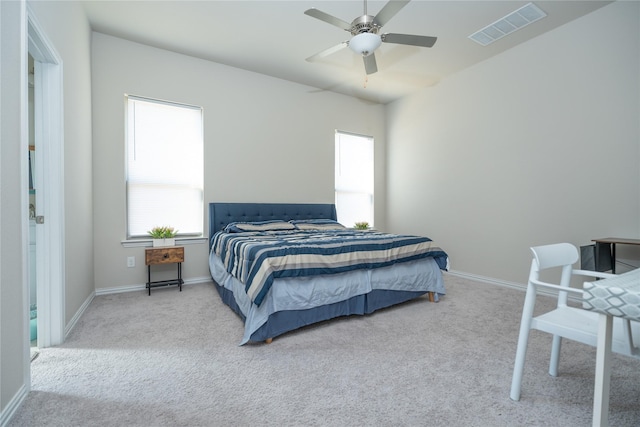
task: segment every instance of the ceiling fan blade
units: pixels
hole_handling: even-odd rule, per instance
[[[410,0],[390,0],[378,13],[374,18],[373,23],[381,28],[383,26],[405,6],[409,3]]]
[[[312,62],[318,59],[325,57],[334,53],[344,48],[348,45],[348,41],[345,41],[337,45],[331,47],[315,54],[305,59],[307,60],[305,61]]]
[[[333,16],[314,8],[312,8],[305,11],[304,14],[315,18],[321,20],[330,24],[350,32],[351,24],[338,18]]]
[[[413,35],[401,34],[389,33],[381,35],[382,42],[400,44],[417,46],[422,47],[432,47],[435,43],[438,37],[425,36]]]
[[[365,68],[366,73],[367,75],[376,73],[378,71],[375,56],[372,52],[370,55],[364,56],[363,57]]]

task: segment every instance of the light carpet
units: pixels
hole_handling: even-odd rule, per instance
[[[32,365],[32,390],[11,421],[9,426],[450,426],[591,426],[595,362],[595,348],[564,340],[558,378],[547,375],[551,336],[533,330],[531,336],[520,402],[508,399],[524,292],[446,275],[447,295],[437,304],[423,298],[369,315],[335,319],[283,335],[268,345],[262,343],[239,346],[243,326],[238,316],[222,303],[212,284],[186,285],[180,293],[176,288],[154,289],[150,297],[144,291],[97,296],[63,345],[44,349]],[[640,426],[640,365],[637,360],[615,355],[612,362],[610,420],[611,426]],[[551,299],[546,299],[539,306],[551,304]]]

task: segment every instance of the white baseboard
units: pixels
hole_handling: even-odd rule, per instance
[[[501,286],[526,292],[527,288],[527,284],[521,283],[511,282],[493,278],[473,274],[457,271],[452,271],[446,272],[444,273],[459,277],[484,283]],[[550,290],[538,288],[538,294],[556,298],[558,293]],[[567,297],[571,300],[578,302],[583,301],[574,295],[570,295]]]
[[[77,323],[80,318],[86,310],[97,293],[92,292],[83,303],[66,326],[65,329],[65,341],[70,333]]]
[[[132,285],[116,287],[106,288],[100,288],[95,291],[96,296],[112,294],[120,293],[137,291],[146,289],[143,283],[142,285]]]
[[[526,291],[527,285],[520,283],[506,281],[489,277],[477,275],[469,273],[454,270],[450,270],[444,274],[448,274],[459,277],[477,281],[490,284],[506,287],[519,290]]]
[[[7,425],[17,410],[21,405],[26,398],[28,394],[28,390],[26,386],[22,385],[18,391],[8,403],[3,411],[0,412],[0,426],[4,427]]]
[[[147,288],[145,284],[136,284],[134,285],[129,285],[116,287],[106,288],[102,288],[96,289],[95,294],[96,296],[103,295],[113,294],[126,292],[143,291]],[[211,277],[206,276],[204,277],[197,277],[184,280],[184,285],[189,285],[203,283],[212,283]]]

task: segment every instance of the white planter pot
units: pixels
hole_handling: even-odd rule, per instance
[[[175,238],[167,238],[163,239],[152,239],[153,247],[170,246],[175,246]]]

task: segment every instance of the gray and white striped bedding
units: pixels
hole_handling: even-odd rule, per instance
[[[227,272],[238,279],[243,285],[252,302],[259,306],[267,294],[274,280],[278,278],[303,277],[316,275],[337,274],[349,271],[365,269],[374,269],[425,258],[433,258],[441,269],[447,270],[448,260],[447,254],[427,237],[391,234],[370,230],[366,231],[347,229],[341,230],[305,231],[304,230],[235,233],[219,232],[212,237],[212,250],[221,260]]]

